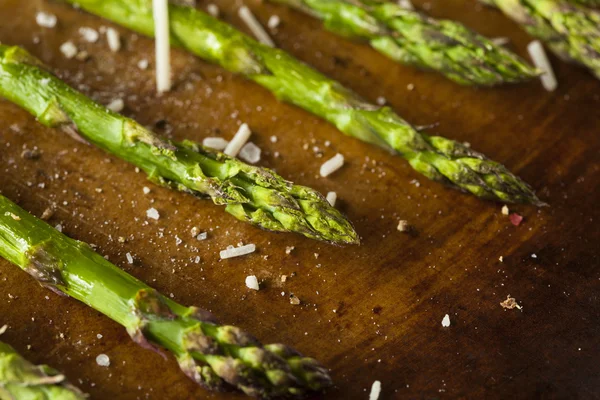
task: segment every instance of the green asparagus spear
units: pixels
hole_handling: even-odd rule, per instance
[[[67,382],[65,376],[47,365],[43,365],[35,366],[16,352],[10,345],[0,342],[0,400],[82,400],[87,397],[78,389]]]
[[[157,350],[157,345],[173,353],[185,373],[196,382],[212,390],[236,388],[249,395],[264,398],[283,396],[298,397],[312,391],[320,391],[331,384],[329,374],[316,360],[304,357],[287,346],[276,344],[263,346],[254,338],[237,327],[217,324],[209,313],[194,307],[185,307],[169,299],[112,264],[86,244],[67,237],[44,222],[29,214],[0,194],[0,255],[30,274],[43,285],[55,291],[66,294],[86,304],[124,326],[134,341],[143,346]]]
[[[564,60],[580,64],[588,68],[600,80],[600,11],[584,7],[565,0],[481,0],[482,2],[495,6],[526,29],[531,35],[545,42],[548,47],[558,56]],[[599,4],[596,0],[588,0],[588,4]]]
[[[323,20],[326,28],[349,38],[366,40],[374,48],[392,59],[401,63],[437,71],[456,82],[465,85],[491,86],[506,83],[511,83],[529,80],[537,75],[537,71],[516,55],[457,22],[446,20],[435,20],[415,11],[408,10],[393,2],[377,0],[271,0],[272,2],[284,4],[301,10]]]
[[[429,178],[441,182],[483,198],[508,202],[518,202],[542,205],[531,188],[501,165],[492,161],[459,143],[440,137],[424,135],[401,118],[388,107],[380,107],[370,104],[339,83],[326,77],[283,51],[261,44],[227,24],[191,7],[169,4],[169,13],[172,44],[183,48],[234,73],[238,73],[268,89],[281,99],[296,105],[332,123],[345,134],[396,152],[409,161],[412,167]],[[149,36],[155,34],[150,0],[67,0],[83,9]]]
[[[317,192],[309,188],[292,184],[270,170],[249,165],[220,153],[191,142],[176,143],[161,139],[134,121],[106,109],[76,91],[44,69],[40,62],[21,48],[0,45],[0,94],[31,112],[43,124],[49,126],[62,126],[68,129],[76,128],[81,136],[97,145],[144,170],[154,182],[197,195],[210,196],[215,203],[226,205],[226,211],[238,218],[269,230],[297,232],[311,238],[342,244],[358,243],[359,239],[350,222]]]

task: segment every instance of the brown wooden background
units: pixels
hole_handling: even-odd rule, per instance
[[[366,399],[373,380],[382,381],[382,398],[596,398],[600,396],[599,199],[600,83],[585,71],[552,59],[561,86],[555,93],[546,93],[538,82],[489,90],[462,88],[434,74],[396,65],[373,51],[323,31],[319,23],[292,11],[254,1],[246,2],[263,22],[276,12],[284,22],[273,36],[278,45],[374,101],[381,95],[405,118],[417,125],[439,123],[436,133],[466,142],[509,167],[533,185],[551,208],[513,207],[526,218],[517,228],[500,211],[502,205],[481,201],[428,181],[411,170],[402,159],[340,134],[332,126],[296,108],[278,103],[267,91],[180,51],[174,51],[175,89],[159,99],[153,89],[153,42],[120,28],[125,49],[111,54],[104,38],[96,44],[85,44],[76,32],[80,26],[99,27],[110,23],[58,3],[46,1],[0,0],[0,41],[24,46],[54,68],[60,76],[104,104],[121,95],[127,104],[124,113],[174,138],[199,140],[220,134],[230,139],[240,120],[249,123],[264,154],[261,164],[275,168],[284,176],[322,191],[337,191],[340,206],[355,223],[364,241],[360,247],[336,248],[290,234],[272,234],[244,225],[210,202],[154,186],[129,165],[93,147],[80,144],[56,130],[44,128],[16,106],[0,101],[0,191],[37,216],[53,202],[58,210],[49,223],[63,225],[65,234],[96,245],[110,260],[180,302],[210,309],[224,322],[239,325],[266,342],[282,341],[320,359],[332,372],[336,385],[324,399]],[[133,399],[244,398],[234,394],[212,395],[197,387],[180,372],[175,362],[137,347],[118,325],[71,299],[56,297],[14,266],[0,260],[0,323],[10,327],[2,338],[35,362],[48,363],[62,370],[95,399]],[[474,0],[416,1],[434,16],[456,19],[487,35],[510,37],[513,48],[524,56],[529,37],[499,13],[479,6]],[[257,254],[220,262],[218,251],[239,242],[257,244]],[[338,151],[346,155],[345,167],[327,179],[318,178],[319,165]],[[65,59],[57,48],[69,38],[92,55],[87,62]],[[42,29],[35,24],[35,12],[43,9],[59,16],[56,29]],[[215,0],[230,22],[245,29],[236,16],[234,1]],[[415,238],[395,231],[399,219],[407,219],[420,232]],[[245,289],[244,277],[255,273],[263,283],[259,293]],[[193,226],[209,231],[209,240],[197,243],[188,233]],[[511,294],[524,310],[505,310],[498,304]],[[21,151],[38,146],[40,160],[23,160]],[[152,206],[160,210],[161,220],[147,222],[145,211]],[[100,352],[109,355],[112,364],[106,369],[94,362]],[[144,57],[151,61],[148,71],[140,71],[135,64]],[[290,292],[302,299],[301,307],[289,304]],[[440,322],[448,312],[452,326],[443,329]],[[279,275],[298,274],[282,285]],[[134,255],[135,265],[127,265],[125,253]],[[320,147],[324,158],[318,158],[311,147]],[[198,254],[203,259],[199,265],[190,261]],[[285,255],[286,246],[296,246],[291,255]],[[151,194],[143,195],[143,186],[151,187]],[[176,246],[176,235],[184,241]]]

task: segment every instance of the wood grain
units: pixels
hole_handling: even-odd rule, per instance
[[[435,74],[396,65],[365,46],[349,42],[324,31],[318,22],[293,11],[253,1],[246,2],[263,22],[276,12],[283,23],[273,36],[278,45],[372,100],[382,96],[405,118],[417,125],[438,124],[434,132],[466,142],[530,181],[550,208],[511,207],[526,218],[517,228],[500,211],[502,205],[482,201],[435,184],[412,171],[402,159],[338,133],[334,127],[301,110],[278,102],[265,90],[178,50],[173,53],[175,90],[159,98],[153,94],[153,42],[118,27],[125,49],[111,54],[104,38],[94,44],[84,43],[76,31],[82,26],[111,26],[108,22],[55,2],[2,0],[0,4],[0,41],[23,46],[49,64],[59,76],[104,104],[121,96],[127,105],[124,113],[172,138],[199,140],[207,136],[231,137],[241,121],[249,123],[264,154],[262,164],[301,184],[338,193],[340,208],[354,221],[364,241],[360,247],[335,248],[294,235],[267,233],[239,222],[212,203],[152,185],[131,166],[95,148],[77,142],[55,130],[44,128],[18,107],[0,100],[0,191],[37,216],[54,203],[56,212],[49,222],[62,225],[65,234],[93,244],[114,263],[182,303],[207,308],[226,323],[237,324],[266,342],[283,342],[319,359],[330,368],[336,385],[323,399],[366,399],[373,380],[382,381],[382,399],[427,398],[598,398],[600,391],[600,308],[599,285],[600,83],[584,70],[552,59],[561,86],[555,93],[546,93],[538,82],[489,90],[460,87]],[[137,347],[118,325],[71,299],[58,297],[6,262],[0,260],[0,323],[10,326],[2,338],[35,362],[55,365],[95,399],[217,399],[244,398],[236,394],[211,394],[197,387],[179,371],[176,363]],[[457,19],[487,35],[510,37],[512,48],[524,55],[529,37],[501,15],[470,0],[416,1],[434,16]],[[238,242],[257,244],[257,254],[230,260],[219,260],[218,251]],[[320,164],[339,151],[348,160],[343,169],[326,179],[317,177]],[[68,39],[92,55],[88,61],[65,60],[58,49]],[[38,9],[57,14],[60,24],[54,29],[42,29],[34,23]],[[216,1],[228,21],[245,29],[236,16],[234,1]],[[419,233],[413,237],[395,230],[399,219],[407,219]],[[248,274],[258,275],[262,288],[258,293],[245,288],[244,279]],[[200,243],[189,235],[193,226],[209,231],[209,239]],[[524,309],[504,310],[499,304],[511,294]],[[37,146],[42,156],[37,160],[22,159],[21,152]],[[97,365],[94,359],[102,352],[111,357],[108,369]],[[146,221],[145,212],[152,206],[160,211],[159,221]],[[150,60],[150,69],[142,71],[136,65],[141,58]],[[302,299],[300,307],[289,304],[290,292]],[[452,323],[447,329],[440,324],[447,313]],[[134,255],[135,265],[127,264],[125,253]],[[282,284],[280,275],[295,275]]]

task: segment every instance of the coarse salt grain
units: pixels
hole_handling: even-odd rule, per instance
[[[149,194],[151,190],[149,190],[151,189],[147,187],[143,187],[143,193],[147,195],[148,194]]]
[[[246,6],[241,6],[238,10],[238,15],[248,27],[255,37],[262,43],[271,47],[276,47],[273,41],[260,23],[252,13]]]
[[[109,110],[117,113],[121,112],[124,108],[124,103],[123,99],[117,98],[111,101],[107,106]]]
[[[277,28],[280,24],[280,19],[278,15],[272,15],[269,19],[267,24],[268,28],[272,30]]]
[[[98,41],[99,37],[99,33],[95,29],[87,27],[80,27],[79,29],[79,33],[84,40],[90,43],[94,43]]]
[[[207,5],[207,11],[210,15],[214,17],[218,17],[220,12],[218,6],[212,3]]]
[[[242,256],[255,252],[256,248],[254,244],[247,245],[235,248],[236,247],[229,247],[225,250],[220,251],[220,258],[225,259]]]
[[[49,28],[53,28],[56,26],[57,22],[57,18],[55,15],[41,11],[36,14],[36,22],[40,27]]]
[[[199,234],[196,237],[197,240],[202,241],[207,239],[207,232],[203,232]]]
[[[128,252],[127,251],[126,256],[127,260],[129,264],[133,264],[134,261],[132,255]]]
[[[411,1],[409,0],[398,0],[398,5],[403,8],[409,10],[414,10],[414,7]]]
[[[77,47],[71,41],[67,41],[60,46],[60,50],[63,55],[68,59],[72,59],[73,58],[77,55],[78,51]]]
[[[109,357],[105,354],[101,354],[96,357],[96,362],[99,366],[106,367],[110,366],[110,361]]]
[[[381,392],[381,382],[377,380],[373,382],[369,396],[369,400],[378,400]]]
[[[337,197],[337,193],[335,192],[328,192],[326,196],[326,199],[332,207],[334,207],[336,203]]]
[[[388,101],[384,98],[386,97],[381,96],[376,99],[377,104],[381,106],[385,105],[386,101]]]
[[[249,163],[254,164],[260,161],[261,157],[261,149],[252,142],[247,142],[242,148],[239,153],[239,157],[245,161]]]
[[[0,335],[4,334],[8,328],[8,325],[4,324],[6,325],[4,325],[1,327],[0,328]]]
[[[237,132],[234,136],[232,140],[229,142],[223,152],[231,157],[236,157],[242,148],[246,143],[251,135],[251,131],[246,123],[243,123],[239,128]]]
[[[539,40],[535,40],[528,44],[527,48],[530,55],[535,66],[539,69],[543,71],[543,73],[540,77],[543,87],[548,91],[554,91],[557,87],[558,84],[553,69],[542,44]]]
[[[451,323],[450,320],[450,316],[447,314],[446,314],[443,319],[442,322],[442,326],[445,327],[449,327]]]
[[[334,157],[323,163],[320,169],[320,174],[323,178],[328,176],[342,167],[344,163],[344,156],[338,153]]]
[[[410,224],[405,220],[400,220],[397,227],[397,230],[401,232],[408,232],[410,229]]]
[[[138,68],[142,70],[146,70],[147,69],[149,65],[149,61],[146,59],[140,59],[137,64]]]
[[[118,52],[121,48],[121,42],[119,32],[113,28],[109,27],[106,31],[106,35],[108,44],[110,50],[114,52]]]
[[[254,275],[250,275],[245,278],[245,283],[248,288],[254,290],[259,290],[259,284],[256,276]]]
[[[147,217],[152,219],[157,220],[160,218],[159,212],[154,208],[151,208],[146,211],[146,213]]]
[[[55,228],[57,231],[62,233],[63,229],[62,225],[61,224],[57,224],[55,227]]]

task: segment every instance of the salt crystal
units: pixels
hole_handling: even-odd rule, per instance
[[[89,42],[90,43],[94,43],[98,41],[99,37],[99,33],[95,29],[87,27],[80,27],[79,29],[79,33],[85,41]]]
[[[227,249],[220,252],[220,258],[225,259],[242,256],[255,252],[256,248],[254,244],[251,244],[235,248],[235,247],[229,245]]]
[[[147,217],[152,219],[157,220],[160,218],[159,212],[154,208],[151,208],[146,211],[146,213]]]
[[[342,167],[344,163],[344,156],[338,153],[333,157],[327,161],[321,166],[320,170],[320,174],[323,178],[328,176]]]
[[[137,64],[138,68],[142,70],[146,70],[147,69],[149,65],[149,61],[146,59],[140,59]]]
[[[272,30],[277,28],[278,27],[280,23],[280,20],[279,16],[275,15],[272,15],[269,19],[267,24],[268,28]]]
[[[377,104],[381,106],[385,105],[386,101],[385,97],[381,96],[376,99]]]
[[[214,17],[218,17],[220,12],[218,6],[214,4],[208,4],[207,7],[207,11],[210,15]]]
[[[68,59],[71,59],[77,55],[78,51],[77,47],[71,41],[67,41],[60,46],[60,50],[63,55]]]
[[[274,135],[270,137],[270,141],[273,143],[277,143],[278,139],[278,137]]]
[[[300,303],[300,299],[296,296],[293,294],[291,294],[290,297],[290,304],[295,305],[299,305]]]
[[[106,30],[106,34],[108,45],[111,51],[116,52],[120,50],[121,46],[121,42],[119,32],[113,28],[109,28]]]
[[[216,137],[207,137],[202,142],[203,146],[217,150],[224,150],[227,146],[229,142],[226,140],[222,138]]]
[[[62,232],[63,228],[61,224],[57,224],[55,227],[55,228],[58,232]]]
[[[199,234],[196,237],[196,239],[200,241],[208,239],[207,238],[207,232],[203,232]]]
[[[96,361],[99,366],[107,367],[110,365],[110,361],[109,357],[105,354],[101,354],[96,357]]]
[[[373,382],[369,396],[369,400],[378,400],[381,392],[381,382],[377,380]]]
[[[251,275],[246,277],[245,282],[246,286],[250,289],[257,290],[258,292],[259,288],[259,284],[256,276],[255,275]]]
[[[102,339],[103,335],[102,334],[98,334],[96,335],[98,339]]]
[[[397,230],[401,232],[407,232],[410,230],[410,226],[407,220],[400,220],[397,227]]]
[[[41,11],[36,14],[36,22],[40,27],[49,28],[53,28],[56,26],[57,22],[57,18],[55,15]]]
[[[118,98],[117,99],[113,99],[107,106],[108,109],[116,113],[120,113],[124,108],[124,102],[122,99]]]
[[[126,254],[126,257],[129,264],[133,264],[134,260],[132,256],[128,251]]]
[[[239,153],[239,157],[245,161],[249,163],[254,164],[261,160],[261,149],[252,142],[249,142],[243,146]]]
[[[450,316],[447,314],[446,314],[443,319],[442,322],[442,326],[445,327],[449,327],[450,325]]]
[[[151,190],[149,190],[151,189],[147,187],[143,187],[143,193],[147,195],[148,194],[149,194]]]
[[[8,328],[8,325],[4,324],[6,325],[4,325],[1,327],[0,328],[0,335],[4,334]]]

